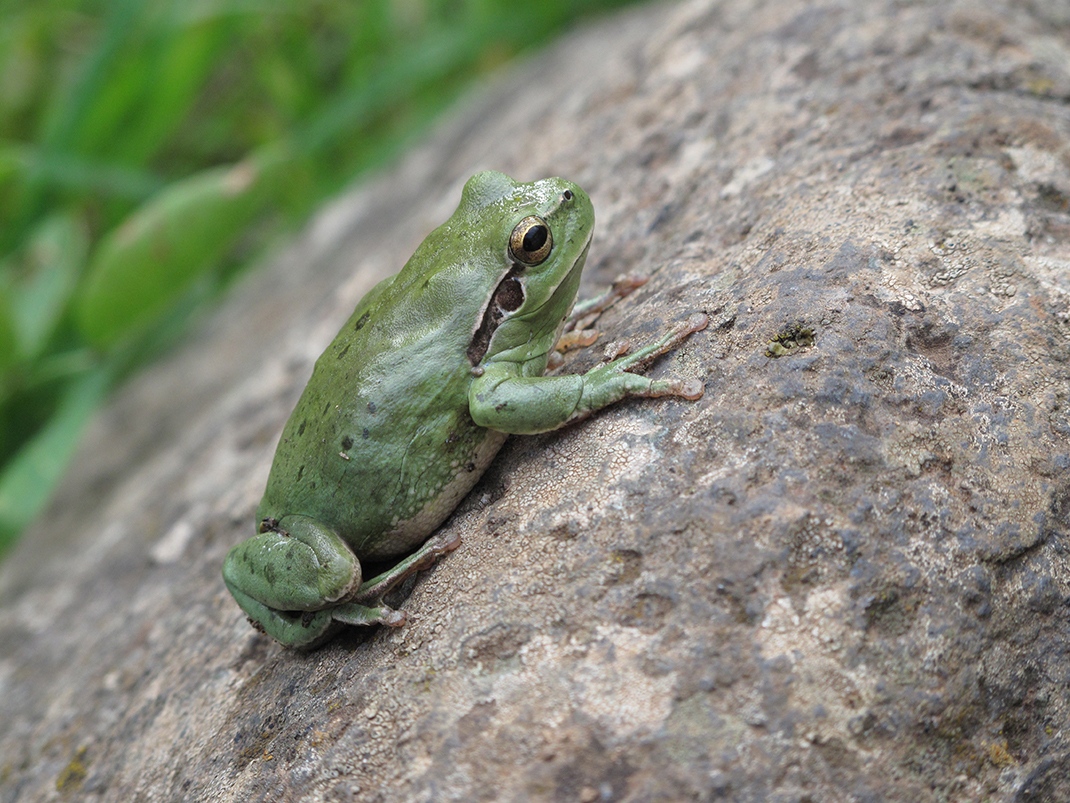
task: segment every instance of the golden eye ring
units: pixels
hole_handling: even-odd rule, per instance
[[[509,242],[509,251],[513,258],[525,265],[531,266],[540,264],[548,258],[553,246],[552,234],[549,227],[544,220],[536,216],[529,216],[522,219],[516,226],[511,234]]]

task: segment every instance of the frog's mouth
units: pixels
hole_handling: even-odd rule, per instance
[[[573,266],[558,283],[546,301],[533,312],[541,311],[544,307],[556,300],[563,288],[568,288],[573,285],[578,289],[579,277],[584,267],[593,237],[593,227],[588,233],[583,247]],[[576,300],[576,293],[574,290],[572,300],[565,315],[566,319],[571,312]]]

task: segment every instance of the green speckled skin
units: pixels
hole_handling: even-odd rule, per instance
[[[258,534],[232,549],[224,566],[225,583],[254,623],[288,646],[309,647],[321,642],[340,624],[402,624],[404,615],[383,605],[381,597],[400,580],[458,545],[457,537],[429,537],[477,481],[509,433],[540,432],[561,426],[628,395],[701,395],[701,385],[649,379],[626,371],[669,349],[706,323],[694,320],[639,352],[596,368],[584,375],[543,376],[550,356],[574,303],[595,220],[590,200],[576,184],[556,178],[521,184],[499,173],[484,172],[469,179],[455,214],[426,238],[402,270],[370,291],[316,364],[313,375],[285,427],[257,515]],[[421,547],[379,577],[364,580],[360,562],[398,558]]]

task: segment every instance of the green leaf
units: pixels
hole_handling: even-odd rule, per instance
[[[95,253],[82,286],[75,312],[77,325],[88,341],[99,348],[108,348],[159,316],[197,279],[213,268],[273,195],[285,160],[263,155],[232,167],[208,169],[171,185],[140,208],[105,238]]]
[[[24,163],[24,159],[22,153],[22,149],[7,143],[0,143],[0,186],[9,181],[18,174]]]
[[[19,351],[24,358],[35,359],[43,350],[56,328],[69,300],[85,261],[88,248],[88,236],[83,225],[74,215],[59,213],[45,220],[33,233],[27,246],[13,265],[11,283],[12,312],[19,343]]]
[[[18,356],[18,337],[16,331],[16,324],[12,312],[12,308],[5,293],[0,288],[0,400],[4,395],[4,385],[7,384],[5,374],[16,364]]]
[[[69,153],[48,150],[34,146],[0,143],[0,183],[8,180],[35,181],[45,186],[98,196],[102,195],[139,201],[160,190],[164,182],[152,172],[90,158],[85,158]]]
[[[0,552],[10,545],[46,504],[76,448],[83,428],[105,395],[112,382],[112,371],[105,367],[86,374],[69,388],[50,422],[32,438],[6,466],[0,477]]]

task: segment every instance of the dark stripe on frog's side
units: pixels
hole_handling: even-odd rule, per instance
[[[486,355],[492,335],[499,325],[507,312],[515,311],[522,305],[524,298],[524,289],[517,277],[522,273],[524,266],[515,262],[499,283],[484,309],[480,324],[474,333],[467,350],[467,357],[472,366],[478,365]]]

